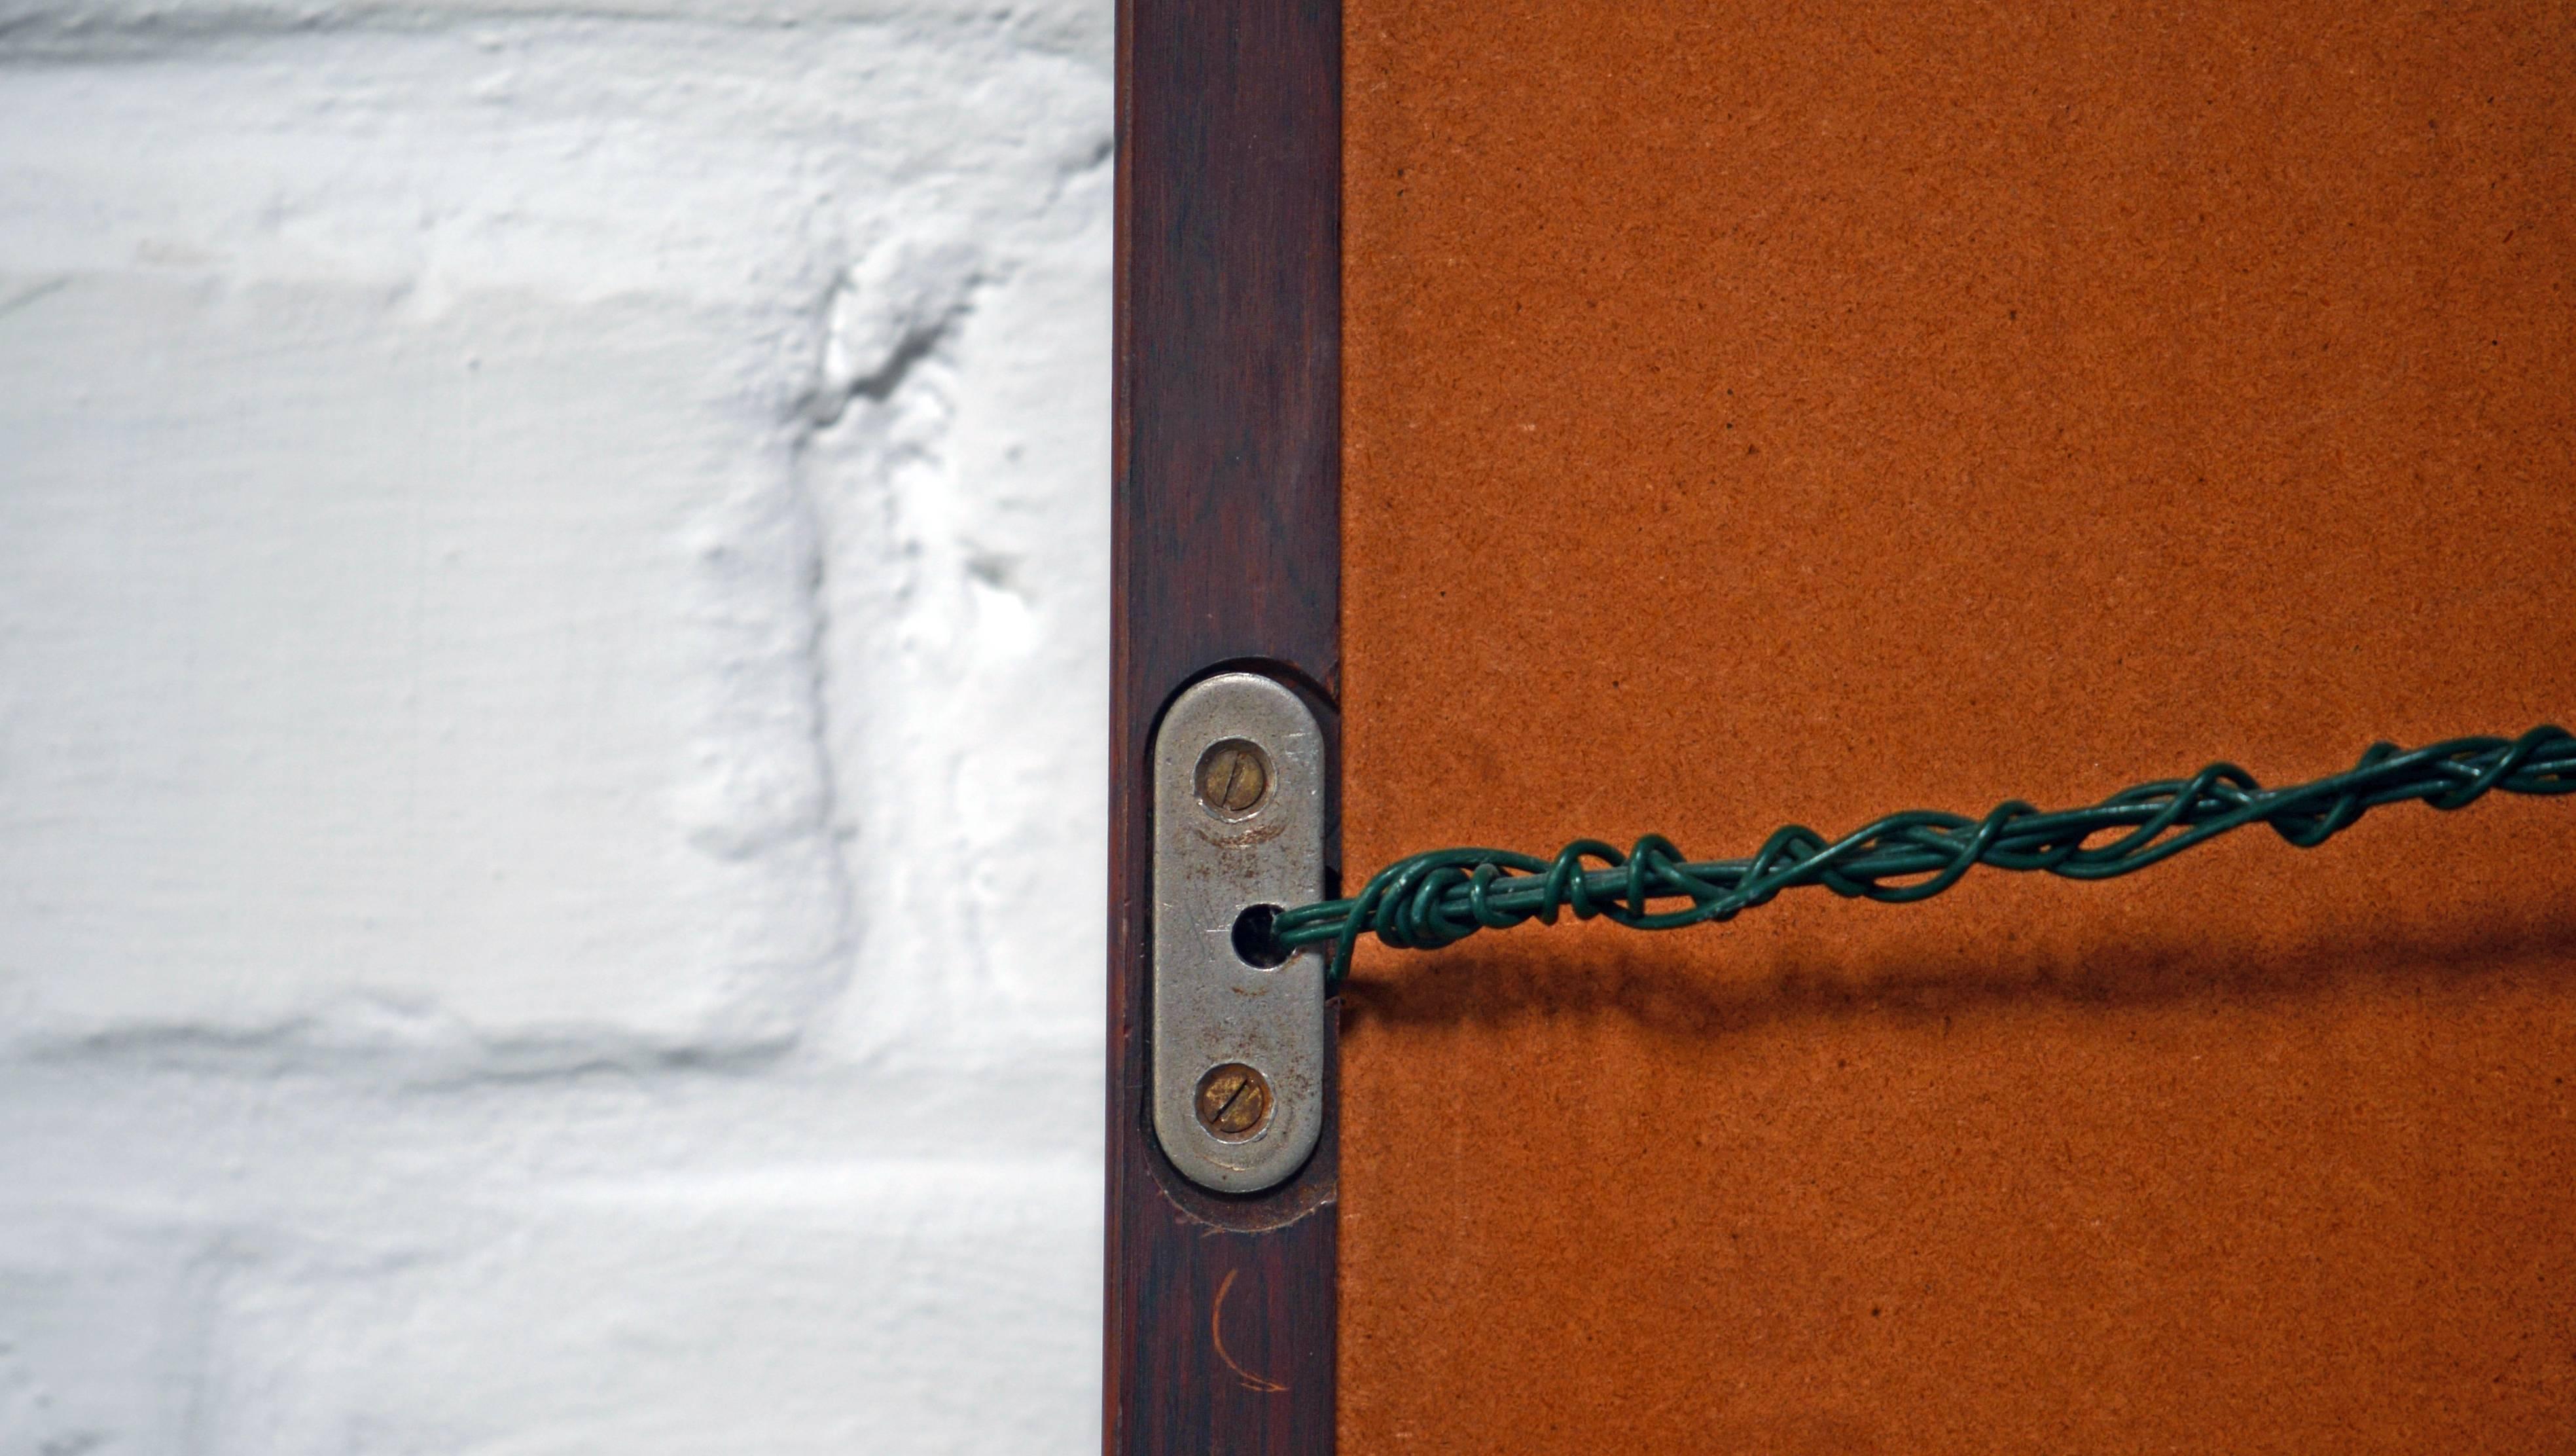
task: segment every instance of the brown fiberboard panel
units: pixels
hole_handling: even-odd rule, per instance
[[[1838,831],[1896,807],[2066,806],[2226,756],[2277,782],[2346,767],[2364,745],[2576,721],[2576,13],[2566,5],[1682,5],[1345,0],[1345,847],[1351,876],[1414,848],[1668,833],[1692,854],[1745,854],[1787,819]],[[2576,805],[2492,799],[2456,816],[2405,805],[2305,853],[2258,829],[2125,881],[2087,886],[1979,872],[1938,902],[1887,908],[1802,890],[1728,925],[1648,939],[1600,926],[1519,929],[1428,956],[1365,955],[1346,1007],[1339,1433],[1346,1451],[2566,1451],[2576,1430]]]

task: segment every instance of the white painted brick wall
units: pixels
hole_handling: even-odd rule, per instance
[[[1096,1445],[1111,101],[1109,0],[568,0],[0,0],[0,1456],[106,1453],[743,1453],[1086,1450]]]

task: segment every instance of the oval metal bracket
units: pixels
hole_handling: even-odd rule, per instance
[[[1296,693],[1269,678],[1235,671],[1206,679],[1179,694],[1157,730],[1153,754],[1152,1123],[1166,1156],[1192,1182],[1226,1193],[1254,1193],[1290,1178],[1314,1150],[1321,1134],[1326,1008],[1323,952],[1304,949],[1267,968],[1262,908],[1288,909],[1323,898],[1327,747],[1316,718]]]

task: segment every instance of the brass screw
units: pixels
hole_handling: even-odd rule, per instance
[[[1258,1071],[1241,1063],[1225,1063],[1210,1070],[1200,1081],[1196,1098],[1196,1110],[1199,1120],[1215,1135],[1232,1140],[1243,1139],[1264,1125],[1270,1110],[1272,1095],[1267,1079]]]
[[[1226,739],[1211,746],[1200,759],[1196,775],[1196,790],[1204,806],[1217,813],[1231,817],[1243,816],[1260,804],[1269,789],[1269,763],[1259,746],[1241,739]]]

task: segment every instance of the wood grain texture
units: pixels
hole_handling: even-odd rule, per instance
[[[1344,834],[1354,874],[1410,849],[1668,833],[1693,854],[1747,853],[1784,820],[1838,832],[1893,808],[2074,804],[2223,755],[2279,782],[2348,766],[2363,745],[2576,721],[2576,25],[2568,5],[1595,4],[1348,0]],[[1601,927],[1515,930],[1432,956],[1365,956],[1344,1013],[1342,1441],[1361,1451],[2566,1451],[2576,1410],[2576,807],[2494,799],[2458,815],[2392,808],[2308,854],[2255,830],[2122,882],[2085,886],[1980,872],[1935,903],[1891,908],[1801,891],[1726,926],[1648,939]]]
[[[1256,1197],[1222,1198],[1189,1186],[1160,1154],[1147,1118],[1150,760],[1153,722],[1178,690],[1221,666],[1254,666],[1309,688],[1330,735],[1338,676],[1339,8],[1313,0],[1123,0],[1120,11],[1113,616],[1105,1444],[1110,1452],[1308,1453],[1332,1449],[1335,1380],[1336,1136],[1329,1065],[1323,1144],[1295,1180]]]

